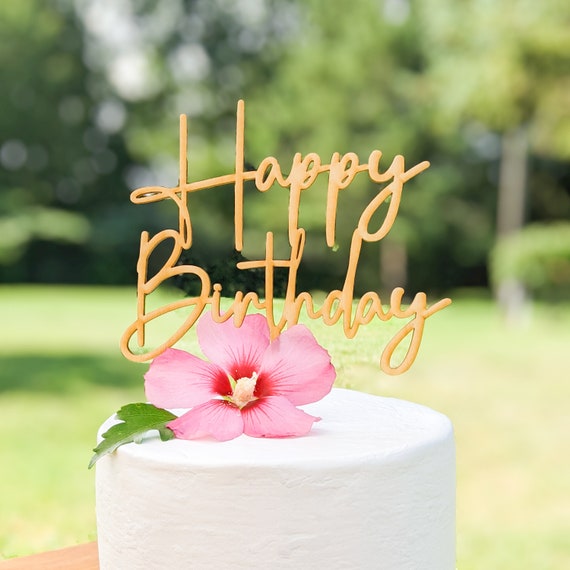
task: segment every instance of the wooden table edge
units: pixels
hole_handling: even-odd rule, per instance
[[[88,543],[24,557],[0,561],[0,566],[1,570],[99,570],[99,564],[97,546],[97,541]]]

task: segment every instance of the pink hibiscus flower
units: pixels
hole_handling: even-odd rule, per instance
[[[320,420],[295,407],[317,401],[331,391],[336,374],[327,351],[319,345],[309,329],[302,325],[296,325],[288,329],[272,342],[266,318],[258,314],[246,316],[241,327],[237,328],[231,320],[221,323],[215,323],[208,312],[200,320],[197,326],[199,344],[209,362],[184,351],[169,348],[153,361],[145,377],[145,388],[147,399],[156,406],[164,408],[192,408],[167,425],[179,439],[194,439],[209,435],[220,441],[230,440],[244,433],[254,437],[275,437],[298,436],[308,433],[314,422]]]

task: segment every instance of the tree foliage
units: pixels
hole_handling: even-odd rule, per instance
[[[372,149],[382,150],[386,167],[396,154],[404,154],[407,166],[429,159],[432,168],[406,185],[400,215],[378,254],[377,244],[364,252],[360,280],[362,290],[388,286],[392,277],[407,279],[409,289],[437,289],[486,284],[487,253],[492,247],[505,134],[523,129],[528,141],[528,220],[549,220],[570,216],[570,151],[568,3],[561,0],[493,2],[489,1],[349,0],[180,0],[20,1],[0,4],[0,70],[3,88],[0,92],[0,231],[0,278],[6,281],[132,283],[140,231],[163,229],[175,221],[173,205],[131,206],[128,191],[146,184],[175,185],[178,175],[178,113],[187,113],[190,120],[189,163],[191,181],[232,171],[236,99],[246,99],[246,160],[254,165],[268,155],[276,155],[286,170],[295,152],[316,152],[327,162],[333,152],[356,152],[364,162]],[[359,213],[377,189],[362,174],[341,196],[338,251],[328,250],[321,235],[324,221],[323,183],[302,195],[302,223],[309,229],[304,288],[337,286],[346,266],[347,241]],[[231,254],[233,207],[230,187],[192,195],[198,259]],[[284,229],[287,192],[279,187],[264,194],[247,187],[246,257],[261,254],[264,231]]]
[[[522,125],[528,125],[533,148],[541,154],[570,158],[570,115],[567,110],[570,103],[570,5],[563,0],[548,0],[541,2],[526,0],[511,0],[500,2],[485,0],[472,0],[460,3],[449,0],[436,0],[428,3],[418,2],[423,31],[421,39],[428,63],[427,69],[437,110],[433,117],[440,129],[453,128],[469,120],[478,121],[491,131],[505,132]]]
[[[57,3],[25,0],[0,5],[0,30],[3,40],[0,50],[0,64],[3,88],[0,92],[0,146],[0,185],[2,196],[0,207],[0,225],[3,237],[0,246],[0,273],[4,280],[57,282],[76,281],[117,282],[133,272],[124,269],[123,259],[129,253],[121,248],[123,217],[128,196],[119,168],[130,160],[121,135],[108,121],[108,101],[101,97],[97,88],[97,78],[86,65],[82,56],[84,39],[71,5],[64,2]]]

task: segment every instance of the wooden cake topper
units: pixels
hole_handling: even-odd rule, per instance
[[[244,171],[244,102],[239,100],[237,108],[235,160],[235,172],[195,182],[187,182],[187,121],[183,114],[180,119],[179,185],[172,188],[154,186],[140,188],[132,192],[131,199],[136,205],[171,199],[178,207],[178,229],[166,229],[151,237],[147,231],[142,231],[137,269],[137,318],[126,330],[121,340],[121,350],[126,357],[134,361],[150,360],[179,341],[196,322],[208,305],[214,321],[223,322],[232,317],[236,326],[241,325],[250,306],[265,313],[273,339],[285,328],[297,323],[303,306],[309,319],[320,319],[329,326],[342,319],[345,336],[353,339],[361,325],[371,322],[375,317],[384,322],[394,318],[407,320],[385,347],[380,358],[380,367],[388,374],[398,374],[407,370],[415,360],[419,349],[426,319],[452,302],[445,298],[428,307],[425,293],[417,293],[408,307],[401,306],[404,290],[398,286],[391,294],[389,305],[384,307],[378,293],[366,292],[353,308],[355,276],[363,242],[378,242],[387,235],[397,216],[404,184],[430,165],[424,161],[405,171],[404,156],[397,155],[385,171],[380,171],[381,150],[372,150],[366,163],[361,164],[356,153],[333,154],[329,164],[323,164],[318,154],[310,153],[304,156],[297,152],[293,158],[289,174],[285,176],[277,159],[271,156],[264,158],[256,170]],[[274,259],[273,232],[266,233],[265,259],[237,263],[239,270],[263,268],[265,277],[265,298],[261,300],[255,292],[237,292],[231,306],[225,310],[221,309],[222,288],[220,284],[212,284],[207,271],[195,265],[177,265],[182,252],[192,247],[192,223],[188,200],[189,193],[230,184],[234,184],[234,232],[235,250],[241,251],[243,246],[244,181],[254,181],[257,190],[264,193],[275,185],[289,190],[288,239],[291,250],[290,259]],[[337,203],[339,192],[347,187],[359,172],[367,172],[371,182],[384,185],[364,209],[352,234],[347,271],[342,289],[330,291],[319,309],[309,292],[296,292],[296,279],[305,246],[305,231],[298,223],[301,193],[312,185],[321,173],[328,173],[325,229],[327,246],[333,248],[335,243]],[[201,294],[172,302],[154,310],[146,312],[146,298],[169,278],[183,274],[195,275],[201,282]],[[145,325],[159,317],[183,307],[190,311],[182,324],[165,342],[156,348],[140,354],[132,351],[129,345],[134,335],[139,348],[145,345]],[[273,291],[274,268],[288,268],[288,279],[282,314],[275,315]],[[148,275],[149,259],[155,248],[167,240],[172,240],[171,254],[156,274]],[[392,357],[396,349],[410,335],[407,353],[399,364],[393,366]],[[372,217],[384,203],[388,207],[383,221],[378,229],[370,229]]]

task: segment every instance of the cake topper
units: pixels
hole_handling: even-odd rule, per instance
[[[236,327],[242,325],[250,306],[265,313],[271,338],[276,339],[284,329],[297,324],[302,310],[311,319],[320,319],[329,326],[342,320],[345,337],[353,339],[361,326],[376,318],[382,321],[402,320],[403,324],[385,346],[380,357],[380,367],[387,374],[398,374],[409,369],[416,357],[420,347],[426,319],[450,304],[450,299],[445,298],[429,306],[424,292],[417,293],[409,305],[403,306],[404,289],[397,287],[392,291],[388,304],[384,305],[377,292],[367,292],[354,304],[354,283],[363,243],[380,241],[389,233],[397,216],[405,183],[426,169],[430,163],[424,161],[406,170],[403,156],[397,155],[385,171],[380,168],[381,150],[373,150],[365,163],[361,164],[357,155],[351,152],[341,155],[335,151],[328,163],[323,163],[318,153],[294,154],[288,176],[284,175],[278,160],[272,156],[264,158],[257,169],[244,170],[245,109],[243,101],[238,101],[236,120],[235,172],[195,182],[188,182],[187,143],[188,137],[186,116],[181,115],[180,123],[179,184],[175,187],[146,186],[133,191],[130,198],[136,205],[170,199],[178,208],[178,229],[164,229],[151,237],[147,231],[142,231],[137,269],[137,318],[126,330],[121,340],[121,350],[126,357],[134,361],[145,361],[153,359],[178,342],[194,325],[208,306],[214,323],[223,323],[232,318]],[[274,232],[266,232],[265,259],[236,263],[239,270],[263,269],[265,278],[265,296],[262,300],[255,292],[237,292],[228,309],[221,308],[222,286],[218,283],[212,283],[207,272],[197,265],[178,264],[181,254],[192,246],[193,234],[191,214],[188,203],[188,194],[230,184],[234,186],[234,244],[237,251],[243,250],[244,208],[244,181],[253,181],[258,192],[267,192],[276,186],[289,190],[288,225],[289,259],[274,259]],[[320,175],[328,177],[326,204],[325,235],[327,247],[335,248],[338,194],[348,187],[358,173],[366,173],[371,181],[379,185],[378,191],[363,210],[353,231],[343,289],[330,291],[321,306],[317,308],[310,292],[296,292],[296,281],[305,246],[306,230],[298,225],[302,193],[308,190]],[[202,288],[198,295],[174,301],[150,311],[146,310],[146,298],[167,280],[182,274],[191,274],[199,279]],[[189,311],[183,322],[160,346],[145,351],[145,327],[149,322],[179,308]],[[282,313],[276,314],[273,285],[275,268],[285,268],[289,271]],[[157,247],[171,239],[171,252],[165,263],[155,274],[149,275],[149,259]],[[373,215],[385,204],[387,208],[383,221],[378,228],[371,228]],[[409,343],[401,362],[393,362],[394,351],[405,342]],[[130,347],[134,336],[139,350]]]

